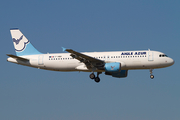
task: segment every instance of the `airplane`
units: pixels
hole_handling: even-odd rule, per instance
[[[67,49],[63,47],[62,46],[63,51],[69,52],[67,53],[51,53],[44,54],[38,51],[22,33],[18,28],[12,28],[14,29],[10,29],[10,31],[12,38],[16,54],[16,55],[8,54],[6,55],[10,57],[6,61],[22,65],[36,68],[41,69],[55,71],[65,71],[63,72],[76,71],[90,72],[92,73],[88,76],[96,82],[100,82],[100,80],[99,75],[103,72],[105,72],[105,75],[109,75],[113,77],[119,78],[123,78],[127,77],[128,73],[128,70],[147,69],[151,70],[150,71],[150,78],[152,79],[155,77],[152,73],[153,69],[168,67],[174,64],[174,60],[163,53],[158,51],[145,50],[127,51],[122,51],[100,52],[78,52],[71,49]],[[97,71],[97,75],[93,74]]]

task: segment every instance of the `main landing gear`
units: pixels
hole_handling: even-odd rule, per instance
[[[153,79],[154,77],[154,75],[152,75],[153,71],[152,73],[153,69],[150,69],[150,75],[151,73],[150,78]]]
[[[94,79],[95,82],[99,83],[100,81],[99,74],[103,73],[101,72],[97,72],[97,76],[96,78],[94,73],[92,73],[88,76],[92,79]]]

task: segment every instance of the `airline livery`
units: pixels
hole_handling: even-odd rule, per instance
[[[96,82],[100,82],[99,74],[100,74],[105,71],[105,75],[109,75],[113,77],[120,78],[127,77],[128,73],[128,70],[143,69],[149,69],[150,71],[150,77],[152,80],[155,76],[151,74],[153,69],[162,68],[170,66],[174,64],[174,60],[163,53],[161,52],[148,50],[134,51],[125,51],[103,52],[83,52],[83,53],[75,51],[71,49],[67,49],[62,47],[63,51],[69,52],[67,53],[57,53],[49,54],[51,53],[44,54],[40,52],[36,49],[34,47],[27,38],[23,35],[19,29],[12,29],[10,30],[16,54],[17,55],[7,54],[9,57],[7,61],[18,64],[36,68],[55,71],[79,71],[90,72],[92,73],[88,76]],[[97,75],[94,74],[94,72],[97,72]]]

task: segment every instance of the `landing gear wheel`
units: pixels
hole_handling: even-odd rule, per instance
[[[95,79],[95,77],[94,73],[92,73],[88,76],[92,79]]]
[[[151,73],[150,78],[153,79],[154,77],[154,75],[152,75],[153,71],[152,73],[153,69],[150,69],[150,75]]]
[[[150,75],[150,78],[153,79],[154,77],[154,75]]]
[[[94,81],[95,79],[95,82],[99,83],[100,82],[100,78],[99,77],[95,77]]]

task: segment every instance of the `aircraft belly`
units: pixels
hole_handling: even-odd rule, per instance
[[[159,67],[157,62],[153,61],[142,61],[139,60],[135,61],[130,61],[126,62],[126,69],[145,69],[158,68]]]
[[[130,61],[126,63],[126,68],[129,69],[137,69],[143,67],[143,65],[141,61]]]
[[[45,62],[45,66],[48,70],[49,69],[60,71],[75,71],[75,69],[78,65],[78,63],[70,62],[63,62],[55,61],[51,61],[46,63]]]
[[[158,68],[162,68],[162,67],[161,63],[160,65],[158,61],[134,61],[131,63],[126,64],[127,69],[151,69]]]

